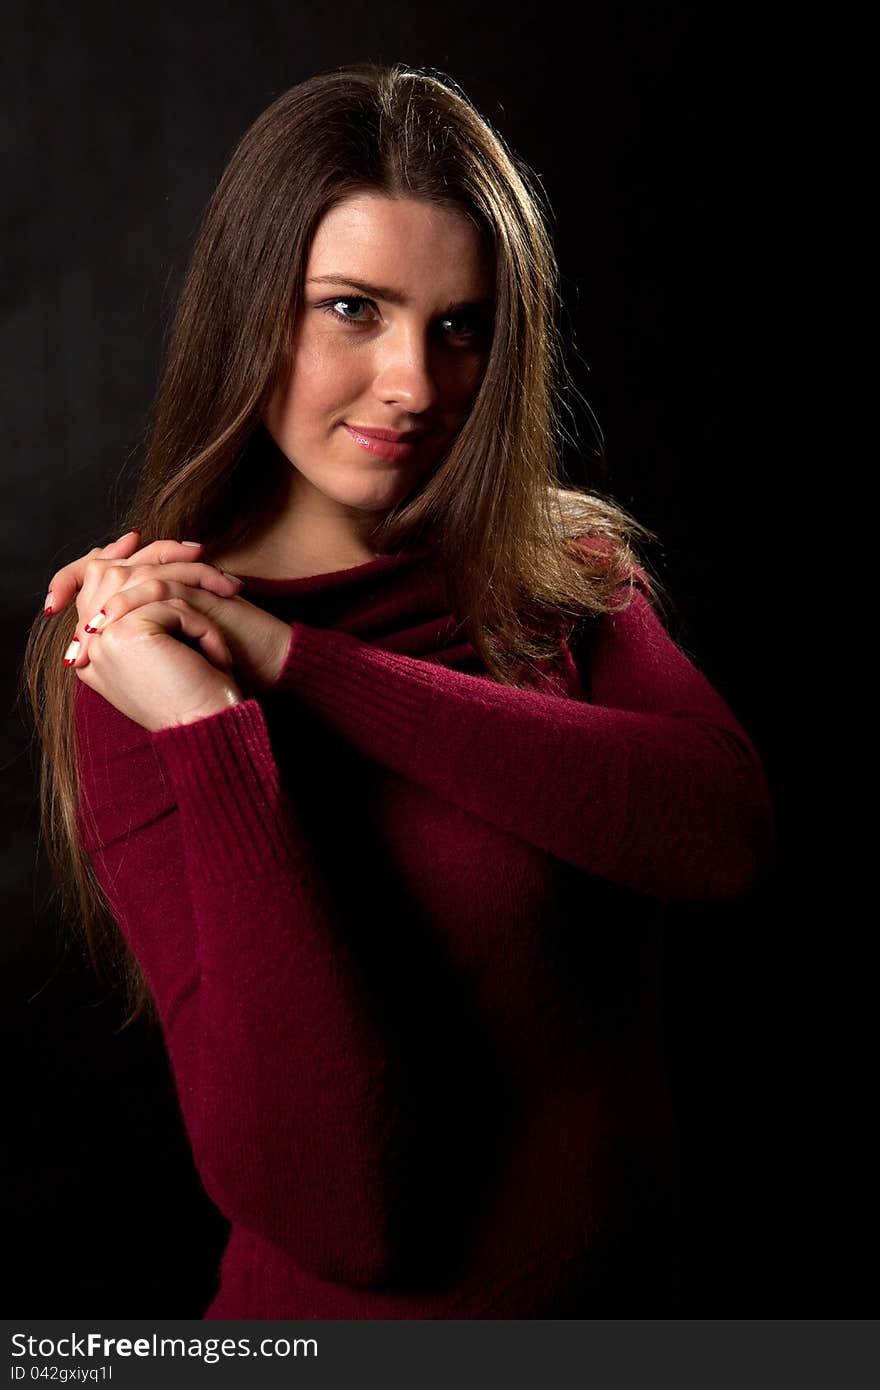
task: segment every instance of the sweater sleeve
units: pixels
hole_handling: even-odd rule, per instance
[[[754,746],[726,703],[667,633],[645,594],[634,584],[630,605],[595,622],[591,643],[576,655],[589,700],[515,687],[364,643],[351,635],[295,623],[278,685],[318,711],[318,716],[363,753],[497,827],[597,877],[666,900],[725,900],[746,894],[769,873],[775,854],[775,824],[767,778]]]
[[[314,865],[276,766],[262,707],[253,698],[193,724],[149,734],[89,688],[79,684],[76,705],[82,839],[108,901],[156,999],[188,1135],[206,1190],[226,1217],[287,1252],[301,1267],[323,1278],[357,1285],[381,1282],[393,1265],[389,1219],[393,1200],[399,1089],[392,1052],[350,951],[331,896]]]

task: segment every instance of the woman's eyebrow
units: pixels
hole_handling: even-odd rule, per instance
[[[408,301],[402,292],[391,287],[372,285],[342,274],[327,274],[325,275],[309,277],[308,283],[332,283],[352,288],[364,294],[398,305],[404,305]],[[473,300],[461,300],[449,306],[445,312],[450,308],[461,308],[474,309],[487,307],[493,304],[494,300],[492,296]]]

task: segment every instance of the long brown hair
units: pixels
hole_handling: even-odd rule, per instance
[[[523,684],[523,672],[552,653],[578,622],[625,605],[637,566],[653,597],[663,594],[635,540],[657,538],[609,497],[562,481],[562,445],[579,443],[563,423],[576,390],[563,357],[557,268],[546,209],[536,180],[454,82],[438,70],[360,63],[319,73],[282,94],[256,120],[237,144],[205,211],[172,320],[137,484],[111,535],[138,526],[144,545],[157,538],[194,537],[206,543],[205,560],[245,541],[269,501],[261,468],[264,410],[275,386],[291,369],[291,345],[309,247],[321,218],[340,201],[362,191],[423,200],[470,216],[492,250],[496,277],[495,317],[489,363],[468,417],[437,469],[385,517],[370,538],[376,551],[391,553],[430,534],[445,559],[451,604],[489,674],[502,683]],[[75,685],[60,659],[76,628],[74,605],[54,620],[36,620],[27,643],[20,688],[30,701],[41,751],[40,788],[43,834],[70,926],[103,981],[124,985],[129,1018],[157,1015],[146,981],[114,920],[77,832],[78,784],[73,713]],[[575,537],[597,537],[597,549],[586,552]]]

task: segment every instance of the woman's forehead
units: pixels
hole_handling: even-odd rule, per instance
[[[474,223],[460,210],[442,208],[419,199],[398,199],[360,194],[332,207],[319,224],[310,248],[306,270],[307,279],[326,284],[358,281],[393,292],[384,298],[406,298],[408,281],[420,290],[426,278],[433,281],[441,297],[452,292],[454,297],[481,298],[492,291],[492,257]]]

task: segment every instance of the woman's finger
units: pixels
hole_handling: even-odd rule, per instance
[[[81,578],[81,588],[77,595],[76,604],[79,621],[83,626],[118,593],[128,591],[146,584],[159,585],[149,597],[159,599],[172,596],[172,589],[161,586],[175,586],[173,593],[183,587],[202,590],[223,597],[232,597],[240,592],[242,581],[212,565],[200,562],[142,563],[136,555],[130,562],[120,563],[93,557],[85,562]],[[137,601],[142,604],[145,600],[142,594]]]
[[[225,597],[238,592],[243,581],[214,565],[197,561],[190,562],[169,560],[161,565],[142,563],[139,556],[124,568],[121,587],[116,592],[122,592],[152,580],[206,590]]]
[[[238,588],[238,580],[232,584],[222,572],[212,570],[209,566],[169,566],[163,567],[162,572],[117,590],[104,605],[79,627],[64,657],[65,663],[81,669],[88,664],[90,642],[108,627],[131,611],[158,602],[186,603],[191,607],[200,608],[202,601],[211,605],[211,593],[223,598],[233,597]],[[188,583],[183,580],[177,582],[171,577],[178,571],[207,571],[204,575],[198,573],[191,575]]]
[[[213,664],[225,668],[232,665],[232,656],[222,632],[218,625],[206,615],[200,612],[182,598],[147,603],[127,615],[129,624],[136,622],[140,632],[185,636],[197,642],[206,658]],[[110,632],[112,641],[114,633],[111,627]]]
[[[140,549],[140,532],[133,531],[102,548],[95,547],[90,552],[58,570],[51,578],[43,612],[47,617],[62,611],[83,585],[87,564],[93,560],[101,560],[126,562],[136,556],[138,560],[162,564],[176,561],[190,561],[202,551],[203,543],[166,540],[155,541]]]
[[[136,552],[140,541],[140,531],[133,530],[104,547],[95,547],[85,555],[56,571],[50,580],[43,613],[48,616],[61,611],[80,587],[80,571],[88,560],[96,557],[123,559]]]

